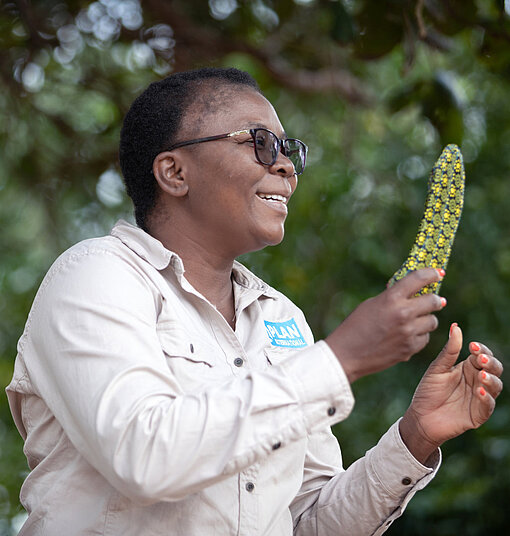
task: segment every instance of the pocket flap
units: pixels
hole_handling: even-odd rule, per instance
[[[157,334],[163,351],[168,358],[181,358],[198,363],[202,363],[212,367],[212,360],[209,356],[211,351],[204,342],[199,338],[188,333],[182,328],[167,324],[167,325],[157,325]]]

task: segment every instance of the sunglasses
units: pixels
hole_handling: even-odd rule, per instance
[[[281,139],[270,130],[263,128],[254,128],[234,132],[185,141],[177,143],[166,149],[168,151],[189,145],[228,138],[244,134],[250,134],[253,141],[255,156],[258,162],[264,165],[270,166],[274,165],[280,152],[292,162],[296,175],[302,174],[305,168],[306,158],[308,148],[304,143],[297,139],[289,138]]]

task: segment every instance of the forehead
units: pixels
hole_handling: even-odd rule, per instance
[[[283,135],[283,128],[274,107],[265,97],[252,88],[230,86],[217,91],[213,89],[211,91],[203,90],[202,94],[188,110],[186,117],[194,135],[205,136],[219,134],[252,127],[265,127],[279,135]]]

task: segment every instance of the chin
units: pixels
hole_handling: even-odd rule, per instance
[[[243,253],[258,251],[263,249],[268,246],[275,246],[281,243],[284,237],[284,226],[280,221],[278,224],[268,225],[260,225],[257,227],[252,229],[249,235],[245,238],[244,242]]]
[[[248,249],[248,248],[239,255],[251,252],[259,251],[269,246],[274,246],[279,245],[283,240],[285,234],[281,233],[278,236],[274,235],[270,236],[266,236],[263,241],[259,241],[255,243]]]
[[[274,234],[267,238],[267,240],[265,244],[265,246],[274,246],[278,245],[282,242],[284,237],[284,232],[282,228],[281,232],[277,233]]]

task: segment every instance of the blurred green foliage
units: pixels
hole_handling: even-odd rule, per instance
[[[2,386],[10,382],[17,343],[37,287],[50,264],[61,251],[80,239],[106,233],[117,218],[134,219],[120,179],[117,150],[120,122],[131,101],[149,82],[174,71],[204,65],[234,66],[251,71],[278,111],[287,132],[306,141],[310,148],[309,165],[291,204],[284,242],[280,246],[244,256],[243,262],[302,306],[317,338],[325,336],[361,301],[379,292],[407,255],[421,217],[429,171],[444,145],[455,141],[463,150],[467,175],[465,209],[442,291],[449,304],[438,316],[441,324],[427,348],[411,361],[355,383],[356,406],[351,418],[335,427],[347,465],[364,453],[407,406],[422,372],[445,342],[450,322],[459,322],[466,339],[486,341],[504,361],[510,350],[507,331],[510,320],[510,152],[507,146],[510,135],[510,2],[486,0],[389,0],[217,0],[201,1],[125,0],[75,1],[45,0],[29,2],[22,0],[0,3],[0,375]],[[405,515],[390,528],[389,535],[506,535],[509,518],[506,499],[510,494],[510,402],[505,389],[488,424],[444,445],[444,464],[434,482],[412,500]],[[14,534],[24,516],[17,495],[28,466],[3,393],[0,398],[0,535]]]

